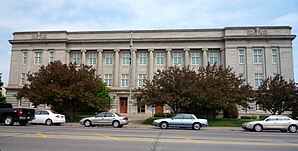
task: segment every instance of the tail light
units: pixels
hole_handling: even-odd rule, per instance
[[[22,110],[19,110],[18,113],[19,116],[22,116],[23,112]]]
[[[128,117],[124,117],[123,120],[128,120]]]
[[[60,118],[60,116],[58,115],[54,116],[57,118]]]

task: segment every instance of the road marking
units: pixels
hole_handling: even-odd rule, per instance
[[[40,132],[36,132],[38,135],[44,138],[47,138],[47,136]]]
[[[107,135],[101,134],[96,134],[96,136],[101,136],[108,139],[113,140],[121,140],[119,138],[113,137]]]
[[[203,143],[203,141],[197,140],[195,140],[191,138],[179,136],[177,136],[174,138],[183,139],[187,141],[190,141],[196,143]]]

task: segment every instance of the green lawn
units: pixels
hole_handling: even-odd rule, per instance
[[[242,123],[249,121],[253,121],[249,119],[217,119],[215,120],[208,120],[209,126],[213,126],[228,127],[239,127],[243,124]],[[147,119],[142,123],[144,124],[148,124],[148,125],[152,124],[152,123],[155,119],[159,119],[161,118],[151,117]]]

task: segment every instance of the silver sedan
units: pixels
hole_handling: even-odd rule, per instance
[[[287,132],[288,131],[291,133],[296,133],[297,131],[298,125],[298,121],[296,120],[294,120],[286,116],[283,116],[280,115],[276,116],[269,116],[259,120],[260,121],[256,121],[248,122],[242,124],[242,128],[245,130],[253,130],[257,132],[259,132],[263,130],[279,130],[283,132]]]
[[[99,125],[110,125],[114,127],[115,128],[120,128],[124,125],[128,124],[128,117],[124,117],[117,113],[111,112],[102,112],[93,117],[84,118],[80,120],[80,124],[85,126],[86,127],[94,126]]]

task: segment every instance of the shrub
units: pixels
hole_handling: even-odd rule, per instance
[[[251,119],[257,119],[257,115],[253,115],[252,114]]]
[[[163,113],[156,113],[155,112],[154,117],[165,117],[165,114]]]
[[[171,113],[164,113],[165,117],[169,118],[173,116],[173,114]]]
[[[241,116],[241,119],[252,119],[252,117],[250,116]]]
[[[239,114],[238,115],[238,110],[236,104],[232,103],[234,104],[229,104],[227,109],[225,110],[224,111],[224,118],[238,118]]]

